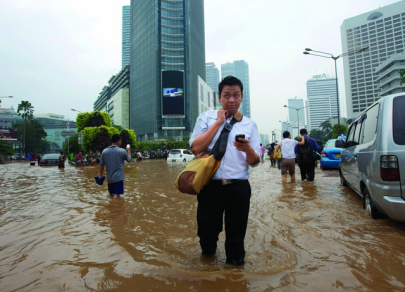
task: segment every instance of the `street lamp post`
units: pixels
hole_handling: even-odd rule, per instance
[[[73,111],[77,111],[75,112],[83,113],[80,111],[75,109],[70,109]]]
[[[307,47],[303,53],[303,54],[308,55],[316,56],[326,58],[330,58],[334,60],[335,66],[335,76],[336,84],[337,104],[338,125],[340,125],[340,115],[339,94],[338,88],[337,73],[337,59],[349,55],[354,54],[365,51],[370,47],[366,46],[354,51],[344,53],[337,56],[335,56],[329,53],[318,51],[313,50]],[[309,52],[314,52],[319,54],[314,54]],[[324,54],[322,55],[318,55],[320,54]]]
[[[299,131],[299,116],[298,111],[301,109],[306,108],[305,106],[300,108],[296,108],[285,105],[284,106],[284,107],[294,109],[297,111],[297,133],[298,131],[297,136],[301,136],[299,134],[300,129]]]

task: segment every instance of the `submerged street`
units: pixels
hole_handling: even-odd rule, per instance
[[[315,182],[299,182],[282,186],[280,170],[271,167],[268,161],[251,170],[252,195],[248,228],[245,242],[246,254],[245,265],[236,267],[225,264],[224,233],[220,235],[217,254],[214,258],[204,258],[200,254],[196,222],[196,197],[178,193],[173,182],[185,164],[169,164],[160,159],[126,164],[125,169],[125,194],[119,199],[110,199],[106,184],[100,187],[93,181],[99,167],[75,168],[69,165],[63,170],[53,167],[30,167],[28,162],[0,165],[0,291],[240,291],[403,291],[405,287],[405,224],[386,219],[375,221],[368,217],[362,207],[362,199],[347,187],[340,187],[337,170],[316,170]]]

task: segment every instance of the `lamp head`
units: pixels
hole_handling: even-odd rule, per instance
[[[309,48],[305,48],[305,51],[311,51],[313,50]]]
[[[284,105],[284,107],[287,107],[287,105]]]
[[[307,55],[310,54],[310,53],[306,51],[302,53],[305,54]]]
[[[369,47],[370,46],[365,46],[359,50],[358,51],[358,52],[362,52],[368,49]]]

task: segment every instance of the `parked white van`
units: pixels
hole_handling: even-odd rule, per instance
[[[377,101],[358,116],[349,127],[345,142],[337,139],[335,146],[342,149],[339,169],[341,184],[349,186],[362,197],[367,214],[376,219],[387,216],[394,220],[405,222],[405,92],[384,97]]]

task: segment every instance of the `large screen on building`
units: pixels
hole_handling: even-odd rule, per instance
[[[162,71],[162,107],[163,105],[162,114],[165,115],[184,115],[184,73],[181,71]]]

